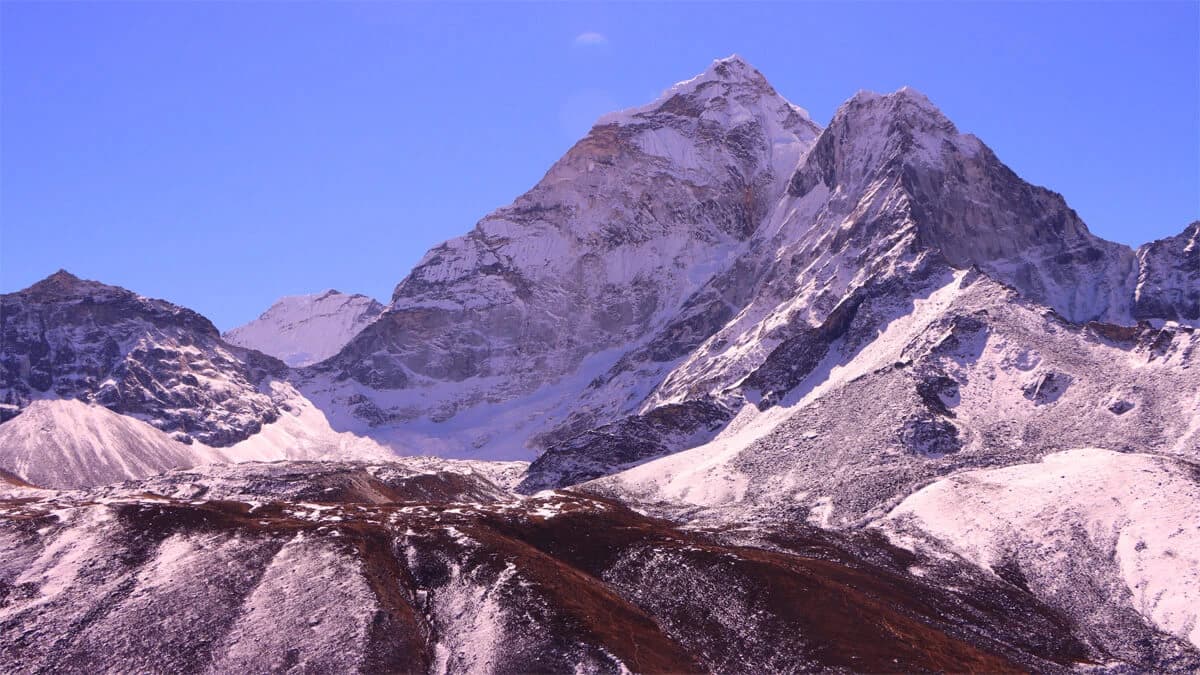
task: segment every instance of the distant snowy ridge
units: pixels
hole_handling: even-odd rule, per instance
[[[319,294],[287,296],[280,299],[258,318],[223,335],[224,339],[233,344],[257,350],[275,357],[294,367],[306,366],[323,360],[335,354],[365,327],[379,317],[386,308],[376,300],[360,294],[348,295],[332,289]]]

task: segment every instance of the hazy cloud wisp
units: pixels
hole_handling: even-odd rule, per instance
[[[603,34],[598,32],[591,31],[580,34],[573,39],[574,46],[583,47],[601,46],[608,44],[608,38]]]

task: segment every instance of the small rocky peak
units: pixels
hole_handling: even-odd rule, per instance
[[[163,300],[147,298],[125,288],[92,280],[82,279],[65,270],[60,270],[46,278],[17,293],[4,296],[6,300],[12,298],[35,305],[50,305],[83,303],[99,308],[106,318],[125,318],[140,316],[154,321],[182,326],[211,337],[219,336],[219,332],[208,319],[193,311]]]
[[[1193,221],[1179,234],[1148,243],[1139,248],[1136,253],[1139,268],[1137,285],[1134,292],[1134,319],[1159,319],[1183,322],[1193,326],[1200,323],[1200,221]]]
[[[31,286],[29,290],[38,289],[43,290],[64,289],[76,287],[84,281],[68,271],[64,269],[59,270]]]
[[[1200,256],[1200,221],[1193,221],[1184,228],[1179,234],[1166,237],[1146,243],[1139,248],[1139,255],[1145,256],[1147,254],[1155,255],[1169,251],[1176,252],[1177,255],[1195,257]]]
[[[86,295],[91,295],[121,291],[122,289],[97,282],[82,279],[64,269],[60,269],[44,279],[33,284],[19,293],[38,300],[44,300],[66,299]]]
[[[64,269],[60,269],[44,279],[44,282],[63,283],[71,283],[80,281],[80,278],[76,276]]]
[[[717,79],[730,83],[747,82],[757,84],[766,84],[766,79],[762,74],[736,53],[725,58],[714,60],[700,77],[706,79]]]

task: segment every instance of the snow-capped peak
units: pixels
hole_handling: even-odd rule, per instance
[[[349,295],[332,289],[317,294],[282,297],[257,319],[225,334],[224,338],[230,343],[258,350],[278,358],[295,367],[310,365],[333,355],[384,311],[384,306],[375,300],[361,294]]]
[[[852,103],[866,103],[879,101],[898,102],[903,101],[917,106],[941,116],[941,112],[924,93],[910,86],[906,85],[889,94],[883,94],[869,90],[861,89],[842,106],[843,108]]]
[[[717,81],[733,83],[743,83],[759,86],[767,84],[765,77],[756,69],[736,53],[727,57],[714,60],[700,75],[675,85],[671,90],[680,91],[699,88],[702,83]]]
[[[741,104],[760,102],[765,99],[778,98],[783,104],[815,129],[806,110],[782,99],[762,74],[737,54],[713,61],[702,73],[673,85],[651,103],[607,114],[598,119],[597,125],[614,124],[626,124],[637,121],[644,116],[661,112],[679,115],[704,117],[711,110],[729,105],[728,98],[749,98]]]
[[[947,151],[973,157],[983,146],[974,137],[960,134],[955,126],[925,95],[909,86],[888,94],[860,91],[839,108],[829,126],[829,132],[850,147],[839,147],[838,151],[846,159],[847,167],[859,171],[882,167],[890,160],[898,160],[907,164],[938,165]]]

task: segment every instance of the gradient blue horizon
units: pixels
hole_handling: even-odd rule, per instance
[[[479,218],[530,188],[602,112],[649,102],[671,84],[699,73],[714,59],[738,52],[822,126],[856,90],[891,91],[908,84],[927,94],[963,131],[976,134],[1023,178],[1062,193],[1097,235],[1133,245],[1174,234],[1200,215],[1200,3],[1156,3],[525,4],[275,3],[34,3],[0,2],[0,292],[20,289],[60,269],[194,308],[226,330],[255,318],[280,296],[337,288],[386,300],[427,248],[469,230]]]

